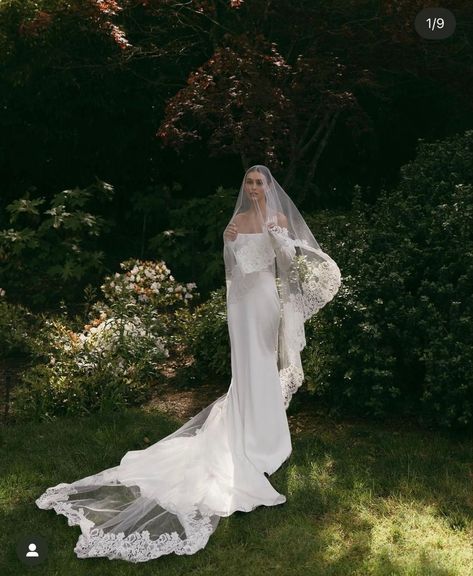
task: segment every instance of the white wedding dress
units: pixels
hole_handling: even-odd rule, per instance
[[[240,234],[232,244],[238,265],[227,295],[227,314],[230,337],[232,377],[228,391],[172,434],[145,449],[126,453],[119,465],[82,479],[48,488],[35,502],[40,509],[52,509],[68,518],[69,525],[79,525],[82,532],[74,549],[78,558],[97,557],[142,562],[170,553],[192,554],[205,547],[220,518],[239,510],[248,512],[261,505],[272,506],[284,503],[287,498],[275,490],[264,473],[273,474],[290,455],[292,447],[277,364],[278,331],[280,323],[280,303],[274,275],[275,254],[266,233]],[[245,272],[239,279],[238,271]]]

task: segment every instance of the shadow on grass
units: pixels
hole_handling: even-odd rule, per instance
[[[140,572],[175,574],[241,574],[322,575],[373,574],[378,576],[403,574],[442,575],[467,575],[468,550],[464,542],[473,529],[472,473],[473,449],[471,442],[454,443],[440,433],[418,431],[359,422],[337,422],[318,415],[317,432],[293,436],[293,454],[270,479],[276,490],[288,497],[285,504],[273,507],[259,507],[250,513],[236,514],[222,520],[206,548],[191,557],[163,557],[139,567]],[[76,480],[117,465],[127,451],[146,448],[177,429],[181,423],[159,413],[146,413],[133,409],[121,414],[73,418],[40,424],[28,423],[12,426],[0,433],[1,474],[0,493],[3,511],[0,560],[5,568],[1,574],[17,574],[18,564],[14,547],[17,538],[26,533],[40,533],[47,539],[53,551],[47,568],[38,566],[37,574],[131,574],[137,567],[129,563],[104,559],[77,560],[73,550],[81,529],[67,527],[66,519],[37,509],[34,501],[47,487]],[[446,551],[450,547],[454,555],[451,560]]]

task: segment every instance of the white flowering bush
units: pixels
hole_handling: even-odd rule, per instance
[[[105,299],[92,304],[89,321],[79,330],[72,329],[65,317],[47,319],[37,338],[43,341],[46,359],[45,364],[31,368],[24,377],[25,393],[18,393],[16,400],[17,414],[49,419],[63,413],[78,414],[107,409],[115,410],[133,404],[139,404],[149,397],[151,390],[151,383],[156,380],[163,362],[169,355],[169,345],[172,341],[173,314],[180,307],[186,307],[189,301],[196,296],[194,283],[183,284],[177,283],[164,262],[129,260],[121,264],[122,272],[106,277],[101,287]]]
[[[107,276],[101,288],[108,301],[112,303],[139,303],[148,303],[157,307],[162,310],[170,309],[183,304],[187,304],[198,294],[194,292],[196,283],[189,283],[183,284],[176,282],[165,262],[144,261],[131,259],[119,264],[124,273],[116,273],[112,276]]]

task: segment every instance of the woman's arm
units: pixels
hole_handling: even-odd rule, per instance
[[[278,225],[283,228],[288,228],[288,221],[286,217],[283,213],[278,212],[277,217],[278,221]]]
[[[230,222],[224,232],[224,240],[227,241],[234,241],[236,238],[238,234],[239,225],[240,221],[240,214],[237,214]]]
[[[277,225],[278,227],[287,229],[288,227],[288,221],[286,217],[283,213],[279,212],[277,214]],[[274,220],[268,224],[268,228],[270,229],[276,225],[274,221]]]

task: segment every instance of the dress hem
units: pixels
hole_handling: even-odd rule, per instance
[[[210,517],[227,517],[236,512],[250,512],[260,506],[273,506],[282,504],[286,502],[286,497],[281,494],[270,503],[261,502],[253,506],[235,508],[225,512],[214,511],[210,514],[205,514],[200,511],[197,506],[192,511],[176,513],[185,530],[186,538],[181,538],[177,532],[163,533],[156,539],[151,539],[147,530],[132,533],[125,536],[124,532],[115,533],[105,532],[96,526],[94,522],[87,519],[81,507],[75,509],[69,499],[69,495],[78,493],[71,484],[63,483],[48,489],[34,502],[39,509],[52,509],[59,515],[66,516],[69,526],[79,525],[82,533],[77,541],[74,551],[78,558],[106,557],[111,560],[120,559],[132,562],[143,562],[154,559],[166,554],[190,555],[205,547],[219,520],[212,525]],[[164,506],[156,498],[152,498],[158,505],[171,514],[176,514]]]

